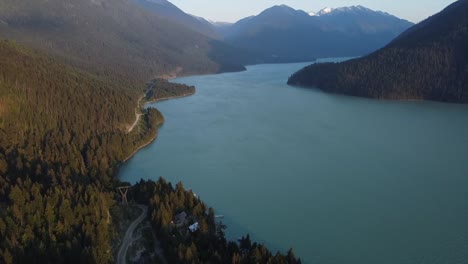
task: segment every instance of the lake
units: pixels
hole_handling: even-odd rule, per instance
[[[155,142],[141,151],[123,166],[120,172],[120,180],[134,183],[140,179],[156,179],[161,175],[174,184],[181,180],[187,189],[191,189],[220,214],[226,216],[223,220],[228,226],[227,234],[233,240],[248,232],[253,239],[264,243],[272,249],[285,251],[292,246],[304,263],[337,264],[468,264],[468,106],[430,102],[407,102],[381,101],[327,94],[315,89],[286,86],[287,77],[307,64],[251,65],[246,72],[179,78],[172,81],[196,86],[198,92],[193,96],[152,104],[163,113],[166,119]]]

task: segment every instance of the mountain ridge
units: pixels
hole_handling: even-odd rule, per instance
[[[229,27],[222,29],[221,33],[225,41],[234,46],[255,52],[262,52],[266,57],[280,62],[307,61],[325,57],[343,57],[362,56],[384,46],[400,33],[410,27],[412,23],[380,11],[376,11],[360,6],[333,9],[327,10],[326,14],[313,16],[302,10],[296,10],[286,5],[277,5],[266,9],[257,15],[241,19]]]

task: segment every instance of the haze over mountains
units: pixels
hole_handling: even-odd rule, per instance
[[[410,27],[413,23],[379,11],[374,11],[361,6],[356,6],[333,9],[324,9],[317,13],[309,14],[301,10],[297,10],[285,5],[270,7],[258,15],[243,19],[232,25],[222,27],[221,32],[227,42],[234,46],[255,52],[261,53],[269,59],[283,62],[288,61],[307,61],[315,58],[349,56],[362,56],[384,46],[400,33]]]
[[[390,99],[402,99],[429,100],[468,103],[468,0],[459,0],[437,14],[407,30],[384,48],[365,57],[338,64],[331,63],[312,65],[303,69],[295,74],[289,79],[288,84],[316,87],[328,92],[375,98]]]
[[[236,49],[237,56],[227,56],[232,60],[249,64],[271,62],[288,62],[309,61],[320,57],[361,56],[367,54],[385,45],[392,39],[412,25],[412,23],[395,17],[383,12],[371,10],[361,6],[346,7],[333,9],[325,8],[318,12],[309,14],[301,10],[295,10],[285,5],[271,7],[258,15],[245,18],[235,23],[228,23],[212,22],[202,18],[187,14],[167,0],[135,0],[139,5],[149,11],[172,22],[182,25],[211,38],[222,40]]]

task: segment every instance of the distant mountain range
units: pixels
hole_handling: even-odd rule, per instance
[[[229,23],[217,22],[209,21],[201,17],[186,13],[170,2],[166,0],[131,0],[135,3],[149,13],[163,19],[168,23],[188,29],[194,33],[198,33],[204,36],[208,39],[208,50],[201,51],[219,65],[217,72],[236,71],[245,69],[243,65],[268,62],[263,54],[258,53],[244,49],[241,47],[235,47],[222,40],[221,29],[231,24]],[[185,36],[177,34],[180,38]]]
[[[331,63],[311,65],[294,74],[289,80],[288,84],[301,86],[316,87],[328,92],[375,98],[386,99],[430,100],[452,102],[468,103],[468,0],[459,0],[437,14],[407,30],[384,48],[365,57],[341,63]]]
[[[362,56],[384,46],[406,29],[413,25],[412,23],[380,11],[374,11],[361,6],[356,6],[333,9],[326,8],[316,13],[308,13],[301,10],[297,10],[285,5],[272,7],[255,16],[245,18],[231,25],[225,25],[219,29],[219,33],[223,36],[225,41],[234,46],[262,54],[269,60],[282,62],[295,61],[307,61],[322,57]]]
[[[308,13],[300,10],[295,10],[285,5],[275,6],[264,11],[259,15],[245,18],[235,23],[214,22],[186,13],[166,0],[132,0],[145,10],[173,23],[178,24],[217,41],[214,46],[222,46],[221,51],[228,51],[225,57],[217,51],[214,57],[218,59],[228,59],[231,65],[238,64],[245,64],[310,61],[320,57],[360,56],[367,54],[385,45],[395,37],[413,24],[385,13],[371,10],[361,6],[338,8],[325,8],[316,13],[312,12]]]

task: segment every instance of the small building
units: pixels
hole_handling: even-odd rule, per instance
[[[194,232],[196,232],[199,228],[199,223],[197,222],[192,225],[188,227],[189,231],[193,233]]]

